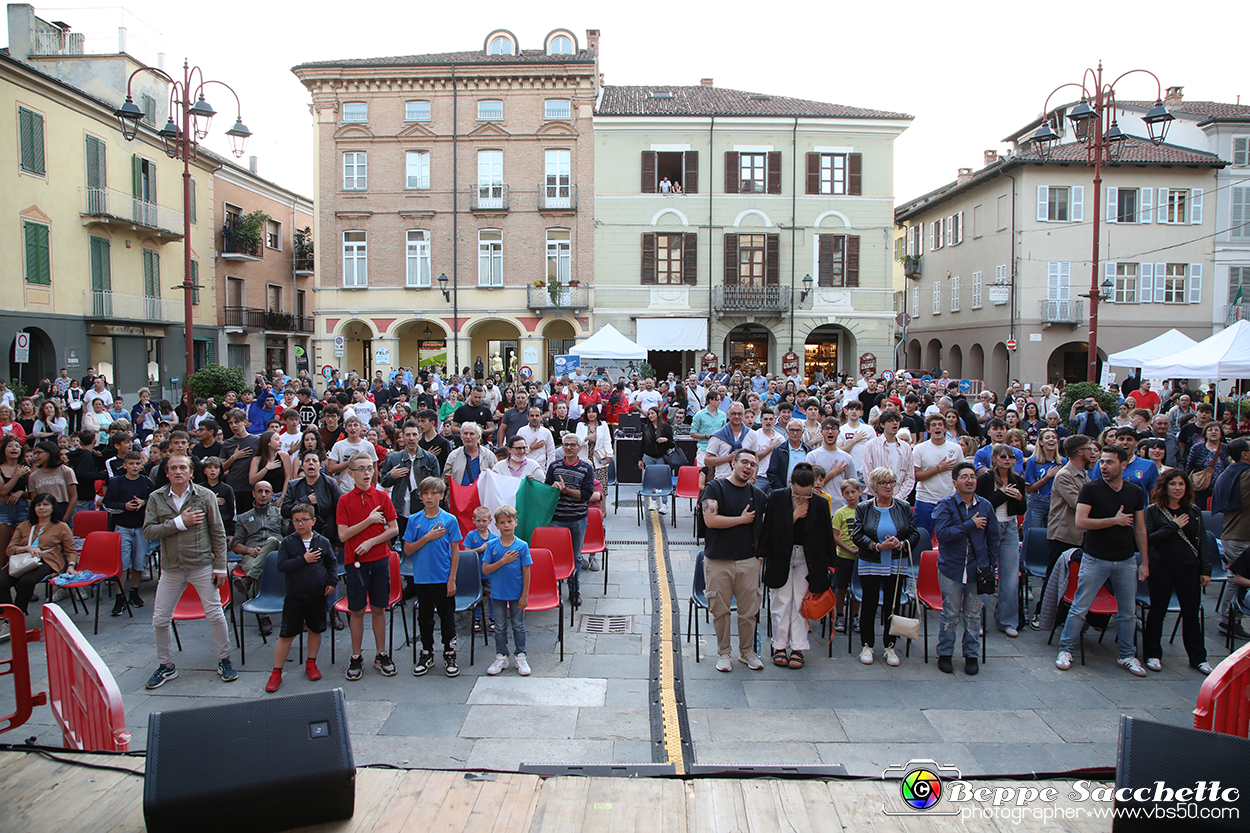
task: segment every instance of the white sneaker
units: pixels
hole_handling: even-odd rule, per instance
[[[1060,670],[1069,670],[1072,666],[1072,654],[1067,651],[1060,651],[1055,662],[1056,667]]]
[[[716,670],[723,672],[731,672],[733,668],[731,656],[727,655],[720,655],[716,664]]]
[[[1193,667],[1204,675],[1208,675],[1212,673],[1214,669],[1209,663],[1205,661]]]
[[[874,658],[874,652],[872,647],[864,645],[859,658],[862,664],[869,665],[873,664]]]
[[[600,571],[601,568],[598,554],[593,554],[589,557],[586,568],[587,569],[592,572]]]
[[[1121,659],[1117,661],[1117,665],[1127,670],[1136,677],[1144,677],[1148,675],[1138,659],[1134,656]]]
[[[1015,627],[1008,626],[1010,627],[1005,628],[1003,632],[1009,638],[1013,638],[1013,639],[1018,637],[1018,629]]]
[[[0,620],[0,643],[4,642],[10,639],[10,624],[7,619],[3,620]]]
[[[1146,662],[1146,668],[1151,671],[1157,672],[1161,672],[1162,668],[1161,660],[1158,658],[1149,658]]]
[[[887,665],[891,667],[898,667],[901,661],[894,648],[886,648],[884,654]]]
[[[496,676],[509,666],[509,658],[505,655],[497,654],[494,662],[487,668],[487,675],[492,676]]]
[[[750,670],[760,670],[764,668],[762,661],[754,651],[749,651],[739,656],[739,661],[745,663]]]
[[[667,514],[668,509],[666,504],[660,501],[656,501],[656,507],[659,514]]]
[[[528,676],[532,673],[525,653],[519,653],[515,656],[518,673],[522,676]]]

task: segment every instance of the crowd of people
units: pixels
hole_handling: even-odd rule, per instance
[[[574,553],[581,553],[590,507],[604,499],[618,433],[628,425],[642,439],[639,465],[696,465],[700,481],[699,519],[706,535],[704,570],[721,671],[733,670],[732,617],[737,615],[738,659],[756,671],[764,666],[755,644],[762,582],[770,594],[772,664],[801,669],[810,646],[803,599],[829,591],[836,600],[835,632],[858,631],[861,663],[874,663],[880,626],[884,663],[899,666],[898,624],[921,551],[935,547],[943,604],[937,649],[939,670],[951,673],[960,621],[965,673],[978,673],[981,606],[993,595],[991,623],[1007,639],[1054,622],[1069,573],[1080,570],[1055,664],[1066,670],[1093,598],[1108,580],[1116,592],[1120,665],[1139,677],[1161,667],[1160,629],[1173,594],[1179,599],[1189,663],[1209,672],[1196,609],[1216,558],[1223,558],[1239,588],[1250,582],[1250,445],[1234,411],[1180,385],[1159,395],[1147,381],[1111,390],[1119,411],[1112,417],[1094,396],[1065,403],[1062,384],[963,394],[953,380],[862,376],[804,385],[803,378],[723,368],[665,378],[611,378],[601,369],[526,383],[499,372],[487,374],[479,361],[475,371],[398,368],[387,377],[258,375],[250,388],[174,405],[141,388],[129,409],[101,374],[45,380],[20,401],[0,381],[0,551],[26,566],[0,570],[0,597],[26,611],[40,583],[78,567],[71,520],[78,511],[102,509],[120,538],[123,571],[112,614],[144,605],[143,582],[157,579],[152,612],[158,664],[147,686],[154,689],[177,676],[169,649],[170,618],[187,584],[196,587],[212,632],[223,680],[235,679],[219,592],[229,580],[236,599],[252,597],[272,556],[288,590],[267,691],[277,691],[292,639],[308,630],[307,677],[317,680],[320,636],[328,627],[350,630],[349,681],[362,678],[365,620],[369,618],[376,649],[373,665],[384,677],[398,673],[384,638],[393,557],[412,557],[404,595],[418,600],[420,652],[412,673],[420,677],[435,667],[434,619],[439,618],[444,673],[457,675],[453,595],[461,553],[477,555],[490,602],[473,626],[496,632],[495,676],[511,666],[528,676],[524,623],[531,559],[512,506],[482,507],[469,530],[448,511],[448,487],[472,485],[487,468],[499,476],[537,479],[559,490],[551,525],[569,528]],[[1031,601],[1018,593],[1023,540],[1034,527],[1047,529],[1048,578]],[[1143,667],[1136,656],[1134,600],[1138,578],[1150,584]],[[1222,515],[1221,554],[1210,550],[1202,511],[1209,504]],[[1227,594],[1219,628],[1244,637],[1234,593]],[[595,556],[579,558],[568,586],[570,604],[580,605],[580,570],[599,568]],[[346,618],[333,610],[341,578],[346,586]],[[683,437],[695,441],[695,460],[676,447]],[[847,599],[854,583],[862,602]]]

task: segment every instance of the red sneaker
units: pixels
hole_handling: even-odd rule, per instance
[[[265,691],[271,693],[278,691],[282,680],[282,673],[279,669],[274,669],[271,674],[265,686]]]
[[[322,678],[322,674],[316,664],[316,660],[310,658],[305,662],[307,678],[311,681],[316,681]]]

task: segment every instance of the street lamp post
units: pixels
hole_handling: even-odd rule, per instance
[[[1145,69],[1130,70],[1109,83],[1103,83],[1103,68],[1100,61],[1096,69],[1085,69],[1080,83],[1063,84],[1048,95],[1042,111],[1042,123],[1032,137],[1043,159],[1047,158],[1049,149],[1060,138],[1047,119],[1050,98],[1057,92],[1068,87],[1080,87],[1083,97],[1068,115],[1078,139],[1086,145],[1087,164],[1094,167],[1093,190],[1093,235],[1090,291],[1084,295],[1090,301],[1087,381],[1097,381],[1097,334],[1099,301],[1106,298],[1099,280],[1099,246],[1100,238],[1102,165],[1117,160],[1120,145],[1128,138],[1120,129],[1115,119],[1115,86],[1126,76],[1136,73],[1144,73],[1155,79],[1157,87],[1157,101],[1143,117],[1151,142],[1157,145],[1163,141],[1173,117],[1164,107],[1162,100],[1162,87],[1157,76]]]
[[[212,117],[217,113],[205,100],[203,90],[209,83],[224,87],[234,95],[238,108],[236,122],[225,134],[230,137],[231,149],[236,158],[243,155],[247,139],[252,135],[241,120],[241,104],[236,92],[224,82],[204,79],[203,72],[198,66],[192,69],[184,59],[184,78],[179,82],[160,69],[144,66],[134,71],[128,78],[126,100],[116,113],[124,139],[132,142],[137,135],[144,112],[133,102],[131,86],[136,75],[144,71],[159,75],[171,84],[167,124],[159,132],[167,157],[183,160],[183,219],[184,277],[181,287],[184,293],[184,328],[185,372],[183,388],[184,402],[190,412],[193,401],[188,380],[194,371],[193,346],[193,298],[195,287],[191,277],[192,250],[191,241],[191,180],[190,163],[197,153],[199,141],[207,136]],[[199,85],[192,88],[192,77],[199,74]],[[180,120],[181,128],[173,121],[176,112]]]

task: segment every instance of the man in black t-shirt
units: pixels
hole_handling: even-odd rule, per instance
[[[313,392],[310,388],[304,387],[297,392],[298,400],[298,410],[302,429],[306,430],[311,427],[317,427],[322,408],[321,404],[314,399]]]
[[[416,414],[417,425],[421,430],[422,434],[418,442],[420,448],[431,453],[437,459],[441,471],[445,466],[449,455],[452,449],[449,440],[437,432],[437,413],[432,409],[421,409]]]
[[[901,416],[901,428],[907,428],[910,432],[914,442],[919,442],[924,438],[925,427],[923,414],[917,410],[921,400],[915,393],[908,393],[904,398],[904,410]]]
[[[1124,466],[1128,461],[1128,450],[1119,446],[1109,446],[1103,449],[1100,462],[1101,478],[1089,482],[1081,488],[1076,508],[1076,526],[1084,532],[1083,552],[1076,592],[1062,634],[1056,665],[1061,671],[1071,668],[1072,654],[1085,623],[1086,615],[1101,588],[1110,579],[1117,606],[1117,640],[1119,652],[1118,664],[1137,677],[1147,677],[1147,672],[1136,656],[1135,635],[1135,599],[1138,579],[1144,580],[1148,573],[1148,564],[1144,559],[1138,567],[1138,553],[1147,553],[1147,541],[1144,518],[1145,495],[1138,486],[1123,479]]]
[[[759,588],[760,562],[756,555],[756,541],[767,499],[765,493],[753,485],[758,465],[755,451],[740,449],[732,453],[730,477],[717,479],[707,484],[701,497],[702,516],[707,529],[704,568],[707,597],[716,635],[718,656],[717,671],[728,672],[732,670],[730,621],[732,599],[737,598],[739,660],[753,670],[762,670],[763,664],[753,648],[761,600]]]
[[[467,422],[473,422],[481,426],[484,436],[489,438],[494,429],[492,412],[483,402],[485,390],[480,386],[473,386],[467,401],[456,409],[451,416],[451,432],[458,436],[461,424]]]

